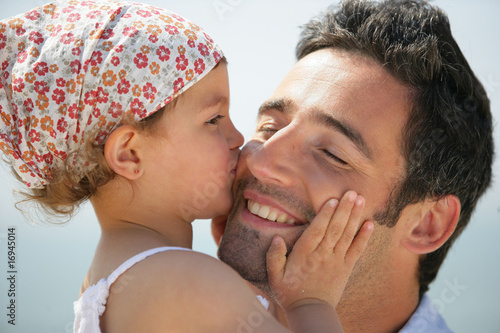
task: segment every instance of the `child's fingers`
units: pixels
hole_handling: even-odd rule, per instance
[[[275,236],[272,241],[271,245],[266,255],[266,264],[268,275],[269,280],[271,283],[275,281],[281,281],[284,273],[286,261],[287,260],[286,255],[287,250],[286,245],[283,239],[279,236]]]
[[[364,222],[350,246],[345,256],[344,261],[346,264],[352,267],[356,262],[359,258],[366,247],[373,231],[374,225],[372,221],[369,220]]]
[[[344,195],[329,222],[327,231],[323,241],[321,244],[321,247],[331,253],[335,247],[337,243],[342,236],[344,232],[347,223],[351,214],[351,211],[355,201],[357,194],[353,191],[347,191]]]
[[[356,234],[361,221],[361,217],[363,210],[365,201],[362,196],[357,196],[354,202],[351,207],[352,207],[349,218],[342,235],[335,246],[334,251],[336,254],[344,256],[348,250],[351,245]]]
[[[338,205],[338,199],[332,199],[326,202],[307,228],[303,233],[294,246],[294,251],[296,249],[302,253],[309,253],[313,251],[317,248],[324,238],[328,228],[332,216]]]

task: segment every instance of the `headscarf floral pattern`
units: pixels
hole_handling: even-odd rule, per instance
[[[80,179],[93,168],[80,152],[85,143],[101,144],[123,119],[140,120],[160,109],[207,74],[223,56],[219,46],[197,25],[180,16],[165,10],[139,3],[108,1],[56,1],[17,16],[0,21],[0,148],[10,161],[19,175],[29,188],[42,188],[50,182],[58,171],[68,167]]]

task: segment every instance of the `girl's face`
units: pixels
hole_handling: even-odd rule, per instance
[[[165,113],[155,129],[155,134],[151,136],[151,148],[149,149],[150,171],[152,175],[152,192],[160,194],[159,199],[163,198],[166,206],[173,202],[171,209],[183,220],[190,220],[202,218],[210,218],[227,213],[232,205],[231,187],[235,176],[239,153],[239,148],[243,143],[243,136],[236,130],[229,116],[229,87],[226,63],[221,63],[191,88],[178,97],[175,107]]]

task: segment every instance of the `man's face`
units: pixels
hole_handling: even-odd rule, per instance
[[[265,255],[275,234],[283,237],[290,249],[325,202],[331,198],[340,199],[347,190],[354,190],[366,199],[365,219],[385,210],[385,205],[394,187],[402,177],[405,165],[401,152],[402,132],[408,117],[409,106],[407,89],[374,61],[349,52],[331,49],[326,49],[312,53],[298,62],[287,75],[274,93],[260,108],[255,135],[242,151],[234,187],[235,201],[229,216],[219,252],[221,259],[232,266],[246,279],[267,292],[267,276],[265,266]],[[397,248],[394,229],[377,226],[371,240],[351,277],[361,279],[388,264],[380,258],[391,254],[391,249]]]

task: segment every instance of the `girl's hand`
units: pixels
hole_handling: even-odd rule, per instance
[[[367,244],[373,229],[373,222],[365,221],[357,233],[364,204],[364,198],[349,190],[339,202],[335,199],[329,200],[323,207],[295,244],[287,259],[286,253],[287,249],[284,241],[280,236],[275,237],[267,254],[267,266],[269,282],[274,293],[275,299],[285,311],[290,311],[302,305],[325,303],[335,307],[340,299],[353,268]]]

